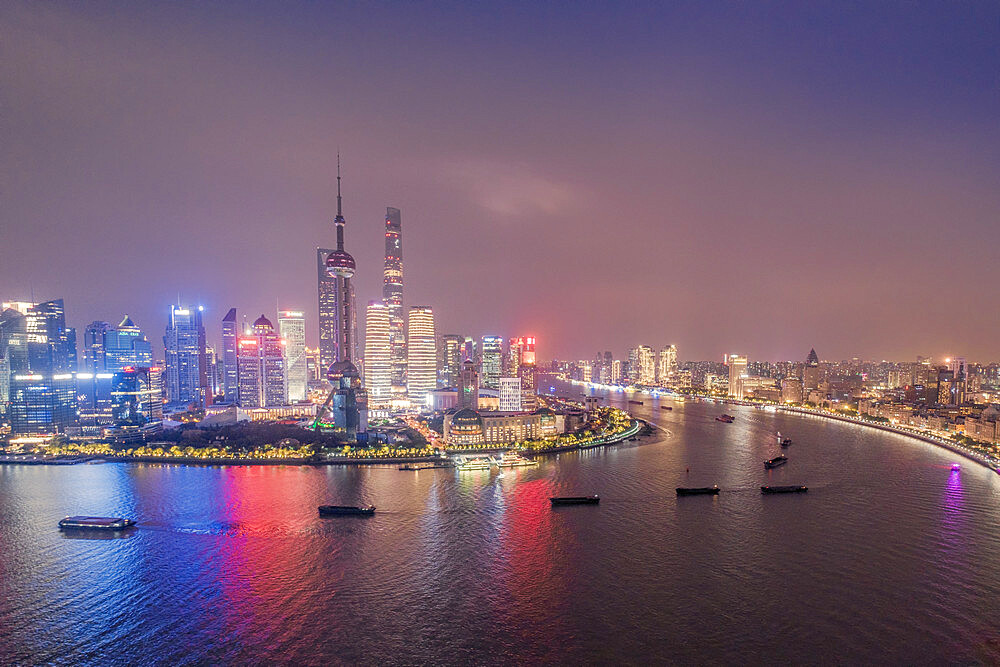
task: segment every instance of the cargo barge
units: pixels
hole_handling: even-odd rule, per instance
[[[325,505],[318,507],[319,515],[324,516],[355,515],[366,516],[374,515],[376,508],[372,505],[366,507],[350,506],[345,506]]]
[[[588,504],[598,504],[600,499],[598,495],[589,495],[591,496],[571,497],[551,497],[550,501],[552,505],[565,505]]]
[[[678,496],[701,495],[718,495],[720,491],[719,487],[716,485],[711,487],[680,487],[676,488],[676,493]]]
[[[81,530],[112,531],[123,530],[135,525],[135,521],[127,518],[115,517],[71,516],[61,519],[58,525],[61,530]]]

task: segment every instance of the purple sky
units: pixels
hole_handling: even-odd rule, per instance
[[[307,311],[311,343],[316,339],[315,246],[333,244],[336,150],[343,152],[347,249],[358,259],[358,305],[381,296],[384,209],[402,208],[406,303],[434,306],[440,333],[538,335],[540,357],[578,358],[639,344],[678,344],[681,359],[720,358],[723,352],[744,352],[754,359],[803,358],[812,346],[826,359],[962,355],[984,361],[998,358],[1000,209],[1000,3],[707,3],[601,4],[343,4],[6,3],[0,10],[0,297],[65,298],[72,325],[130,314],[159,346],[169,302],[204,303],[212,342],[230,305],[252,317],[280,306]]]

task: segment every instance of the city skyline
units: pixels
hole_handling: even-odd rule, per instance
[[[493,22],[471,9],[450,17],[429,8],[434,28],[424,35],[410,26],[414,7],[375,11],[300,6],[279,15],[234,16],[231,8],[122,7],[106,14],[68,5],[8,5],[0,16],[7,56],[2,71],[8,111],[2,172],[10,178],[0,251],[0,282],[11,299],[65,299],[72,326],[129,315],[147,332],[159,331],[166,303],[201,303],[213,345],[228,307],[271,314],[273,303],[305,312],[308,345],[315,347],[316,299],[307,248],[329,244],[337,147],[343,150],[351,199],[351,251],[358,263],[356,302],[366,303],[383,293],[385,209],[397,208],[407,217],[406,305],[432,303],[440,332],[537,334],[542,358],[587,358],[594,350],[673,341],[686,359],[712,359],[722,350],[740,349],[752,358],[791,359],[813,345],[832,358],[997,357],[991,326],[999,298],[988,287],[998,233],[998,102],[994,94],[996,6],[933,8],[868,7],[849,12],[797,7],[730,12],[711,6],[614,12],[597,53],[586,49],[591,28],[565,24],[540,8],[501,9]],[[251,34],[267,21],[283,26],[238,63],[227,56],[234,42],[213,29],[225,20]],[[333,48],[314,26],[351,25],[355,49],[338,49],[335,58],[313,57]],[[962,286],[915,277],[953,260],[960,263]],[[142,265],[143,281],[109,280],[104,267]],[[693,36],[707,28],[720,45],[715,59],[703,56]],[[523,50],[544,54],[531,77],[521,78]],[[248,262],[259,268],[249,280],[226,281]],[[388,29],[399,37],[391,46],[364,39]],[[144,73],[141,81],[118,62],[132,59]],[[885,23],[899,27],[888,39],[872,40]],[[404,105],[385,104],[394,89],[406,92]],[[602,103],[590,104],[595,89],[613,91]],[[595,295],[603,306],[603,318],[590,317]],[[412,48],[423,56],[397,72]],[[129,52],[130,39],[144,39],[143,53]],[[600,242],[610,219],[615,242]],[[311,63],[337,62],[333,75]],[[48,230],[47,244],[34,242],[37,229]],[[480,88],[484,74],[495,83],[490,93]],[[66,273],[46,269],[55,256]],[[243,81],[216,90],[215,80]],[[594,281],[590,263],[604,268]]]

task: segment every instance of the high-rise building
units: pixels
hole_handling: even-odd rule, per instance
[[[286,392],[287,390],[286,403],[306,400],[308,378],[305,353],[305,321],[303,311],[285,311],[278,312],[278,334],[285,342]]]
[[[236,308],[230,308],[228,312],[222,321],[222,358],[223,372],[222,386],[225,402],[232,404],[237,404],[239,399],[238,394],[238,350],[237,343],[239,334]]]
[[[522,410],[533,411],[538,407],[537,394],[537,371],[535,355],[536,338],[532,336],[518,339],[521,349],[518,376],[521,382],[522,398]]]
[[[51,367],[53,373],[73,372],[77,371],[76,329],[66,326],[64,302],[61,298],[33,305],[27,310],[26,319],[30,361],[33,370]]]
[[[338,314],[337,316],[338,302],[337,297],[338,291],[336,278],[328,273],[326,265],[327,258],[336,251],[328,248],[317,248],[318,278],[318,301],[319,363],[321,379],[325,379],[328,368],[337,360],[337,350],[336,343]]]
[[[524,337],[509,338],[507,353],[502,371],[507,377],[517,377],[519,373],[519,369],[524,345]]]
[[[427,394],[436,388],[436,342],[434,322],[432,309],[427,306],[412,306],[409,310],[408,320],[407,363],[407,395],[412,404],[423,407],[427,398]]]
[[[660,385],[664,385],[670,381],[677,372],[678,368],[677,359],[677,350],[676,346],[671,344],[661,349],[659,354],[658,375],[657,379]]]
[[[390,406],[392,401],[392,369],[391,326],[390,310],[384,303],[373,301],[368,304],[366,313],[364,367],[364,385],[368,395],[368,403],[371,408],[384,408]]]
[[[173,403],[188,404],[206,406],[211,404],[211,394],[209,390],[206,350],[206,335],[202,320],[203,307],[192,308],[179,306],[170,306],[168,323],[163,339],[165,351],[165,383],[168,400]]]
[[[521,379],[518,377],[501,377],[499,380],[499,410],[503,412],[520,412],[522,409],[522,396]]]
[[[306,348],[305,354],[308,380],[310,382],[318,381],[324,378],[321,371],[320,352],[318,347],[316,348]]]
[[[802,372],[802,382],[804,395],[808,398],[809,392],[817,389],[819,385],[820,375],[819,359],[814,349],[811,349],[806,359]]]
[[[482,337],[481,356],[481,367],[480,376],[483,386],[493,389],[499,389],[499,379],[502,372],[503,342],[503,338],[499,336],[492,336],[488,335]]]
[[[116,328],[108,330],[104,334],[103,350],[104,354],[104,367],[94,370],[115,373],[120,372],[127,368],[149,368],[153,366],[153,359],[151,343],[147,339],[145,335],[126,314]]]
[[[275,331],[272,323],[262,314],[253,324],[251,332],[238,338],[238,360],[239,406],[245,408],[254,408],[278,406],[283,405],[286,399],[284,341]]]
[[[744,395],[743,388],[743,378],[747,377],[747,365],[748,361],[746,356],[732,354],[724,356],[724,360],[729,370],[729,383],[728,396],[743,400]]]
[[[457,387],[463,359],[462,348],[465,340],[463,336],[452,334],[445,334],[441,336],[438,357],[438,387]]]
[[[388,309],[390,321],[390,336],[392,372],[392,385],[397,396],[402,398],[407,388],[406,374],[408,362],[403,303],[403,270],[401,224],[401,212],[398,208],[387,207],[385,219],[385,244],[383,302]]]
[[[467,360],[477,361],[476,339],[466,336],[462,345],[462,356],[463,362]]]
[[[610,383],[617,383],[621,381],[623,376],[622,367],[622,361],[614,359],[611,362]]]
[[[9,400],[8,415],[14,434],[48,433],[63,431],[77,421],[77,400],[74,375],[77,363],[75,330],[65,326],[65,311],[63,301],[58,299],[37,304],[25,302],[8,302],[3,304],[5,309],[0,315],[0,355],[4,360],[0,382],[5,384],[0,391]]]
[[[468,359],[463,362],[459,378],[457,405],[458,409],[462,409],[467,408],[473,410],[478,410],[479,404],[479,377],[476,363],[472,359]]]
[[[104,342],[105,334],[111,330],[111,325],[105,321],[93,321],[84,330],[83,366],[85,371],[93,373],[105,371],[105,358]]]
[[[637,347],[629,350],[629,364],[630,368],[629,375],[630,379],[634,384],[650,386],[655,384],[655,353],[651,347],[645,345],[641,345]]]
[[[344,235],[345,219],[343,215],[340,170],[338,157],[337,194],[337,214],[334,221],[336,229],[337,248],[326,256],[325,269],[333,284],[320,282],[320,309],[321,313],[320,344],[322,362],[332,364],[341,361],[353,362],[358,359],[354,288],[351,281],[356,269],[355,259],[344,249]],[[332,295],[328,292],[324,303],[324,287],[332,289]],[[328,310],[324,312],[324,304]]]

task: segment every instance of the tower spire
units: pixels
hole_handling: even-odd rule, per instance
[[[337,239],[337,251],[344,251],[344,230],[345,220],[343,216],[342,209],[341,179],[340,166],[340,153],[338,148],[337,157],[337,214],[335,220]]]
[[[338,219],[342,219],[343,216],[342,211],[341,180],[340,166],[340,153],[338,149],[337,156],[337,215]]]

